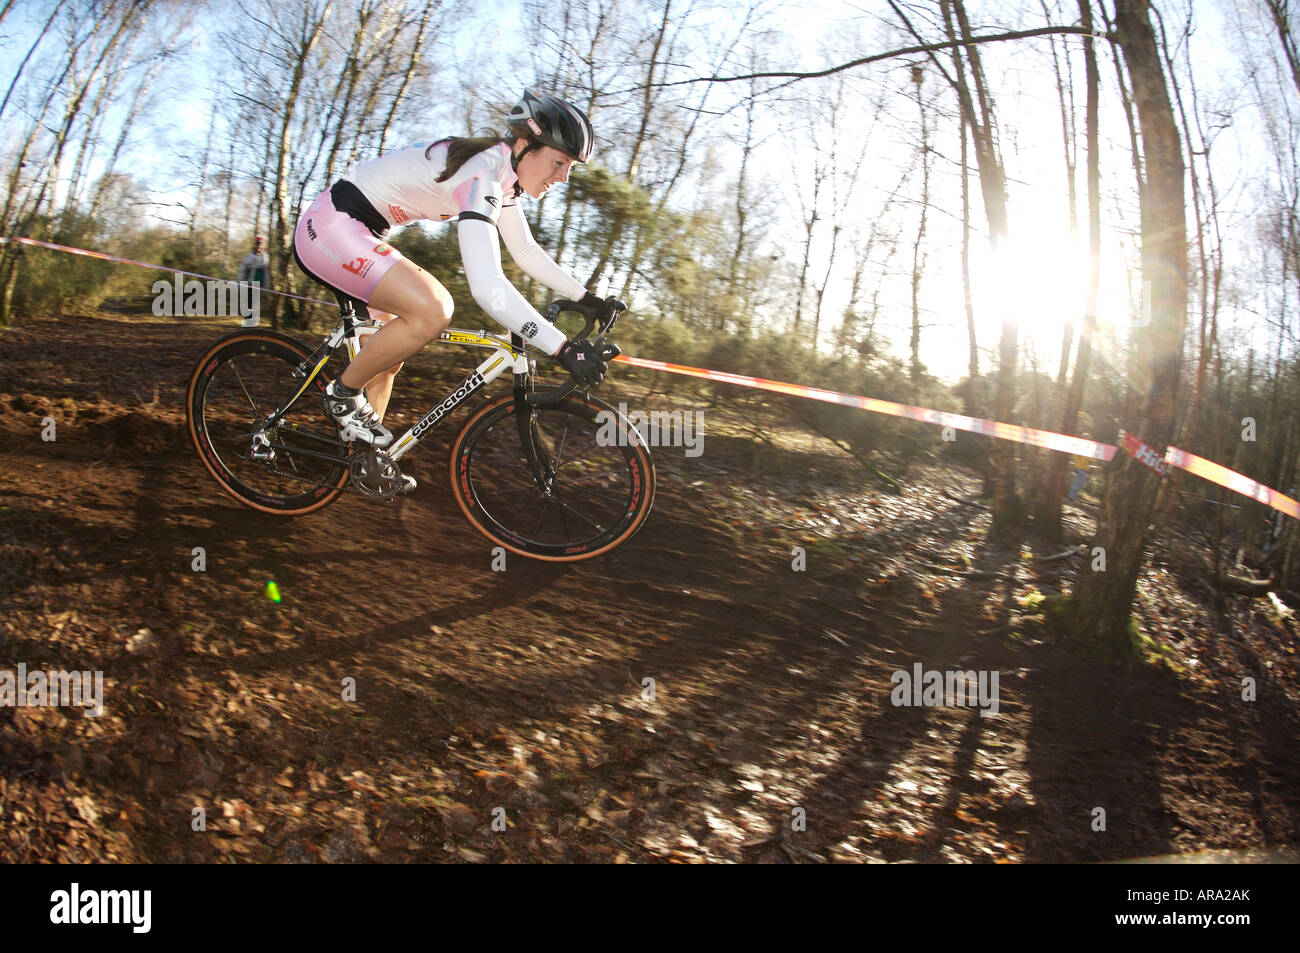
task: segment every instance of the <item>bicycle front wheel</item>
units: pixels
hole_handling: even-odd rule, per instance
[[[517,554],[548,561],[575,561],[601,555],[624,543],[642,526],[654,503],[655,475],[652,458],[639,433],[609,405],[595,399],[570,396],[554,406],[524,409],[530,416],[526,430],[536,449],[542,480],[536,479],[520,434],[517,403],[510,394],[485,404],[470,417],[453,442],[450,459],[453,494],[470,523],[490,540]]]
[[[302,515],[319,509],[336,499],[349,479],[346,448],[318,403],[328,380],[322,373],[303,390],[310,353],[292,338],[267,330],[238,331],[216,342],[197,364],[191,378],[187,398],[187,413],[190,436],[205,467],[225,490],[250,508],[279,515]],[[297,392],[298,396],[289,411],[275,427],[266,429],[256,445],[253,439],[273,413]]]

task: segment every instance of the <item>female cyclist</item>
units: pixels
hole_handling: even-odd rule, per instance
[[[585,113],[561,99],[529,90],[508,114],[508,134],[499,138],[453,138],[411,146],[354,166],[302,214],[294,234],[295,256],[303,270],[329,288],[368,303],[372,309],[395,316],[374,333],[337,379],[328,385],[323,402],[327,413],[339,424],[343,440],[359,440],[379,449],[390,445],[394,436],[380,423],[394,378],[402,363],[448,327],[454,303],[444,285],[384,241],[390,227],[421,219],[456,220],[464,271],[476,303],[489,315],[545,353],[557,356],[581,386],[591,386],[603,379],[605,365],[588,340],[569,340],[525,300],[501,272],[498,232],[518,265],[536,280],[601,317],[614,305],[590,293],[536,244],[517,201],[523,192],[540,199],[554,185],[566,182],[573,164],[590,159],[594,136]],[[368,384],[377,408],[361,392]]]

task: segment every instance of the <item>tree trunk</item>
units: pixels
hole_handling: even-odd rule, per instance
[[[981,412],[982,402],[977,394],[982,385],[979,376],[979,357],[970,272],[970,208],[968,156],[968,125],[963,115],[959,120],[961,140],[960,151],[962,215],[961,264],[964,304],[968,336],[968,385],[964,399],[964,413],[969,416],[978,416]]]
[[[1117,0],[1116,33],[1131,78],[1144,152],[1145,181],[1140,181],[1143,280],[1150,283],[1151,326],[1135,329],[1135,392],[1125,415],[1125,429],[1162,454],[1174,430],[1176,397],[1186,316],[1186,227],[1182,151],[1150,19],[1148,0]],[[1120,451],[1112,461],[1094,545],[1104,552],[1105,570],[1082,573],[1075,594],[1078,630],[1083,637],[1109,647],[1116,657],[1127,658],[1132,653],[1127,629],[1160,477],[1143,464]]]
[[[1008,237],[1005,172],[999,157],[993,128],[992,107],[977,47],[972,45],[965,48],[975,89],[974,98],[967,82],[960,46],[953,49],[954,63],[957,69],[957,93],[975,144],[981,189],[990,231],[990,239],[995,257],[1002,253]],[[1015,477],[1016,447],[1009,441],[995,440],[990,451],[990,469],[987,487],[993,498],[991,536],[1005,540],[1017,538],[1023,526],[1023,503],[1016,492]],[[996,420],[1007,421],[1011,415],[1018,353],[1018,327],[1015,319],[1008,315],[1003,318],[999,350],[999,365],[994,398],[993,415]],[[950,41],[956,39],[952,14],[956,16],[963,40],[970,40],[971,34],[963,0],[940,0]]]
[[[440,4],[441,0],[426,0],[420,15],[419,25],[412,43],[411,53],[398,88],[393,98],[380,130],[377,150],[377,154],[383,154],[387,136],[414,73],[421,60],[421,53],[425,34],[434,7]]]
[[[304,7],[297,61],[292,66],[291,78],[280,117],[275,180],[272,204],[272,216],[271,267],[278,279],[275,284],[282,291],[290,291],[289,269],[292,259],[289,199],[289,158],[292,145],[291,129],[293,117],[309,56],[322,34],[332,1],[325,4],[318,18],[310,22],[311,8]],[[297,313],[293,299],[280,299],[277,295],[277,300],[284,313],[285,321],[273,323],[295,326]]]
[[[919,296],[922,278],[926,260],[922,250],[926,230],[929,200],[930,158],[929,134],[921,91],[923,73],[919,67],[914,65],[912,75],[920,118],[921,141],[920,156],[922,171],[920,218],[913,246],[911,285],[911,323],[909,375],[912,387],[912,399],[918,399],[917,387],[923,369],[919,354],[921,330]]]
[[[1061,432],[1072,435],[1076,433],[1085,388],[1090,370],[1092,340],[1097,324],[1096,315],[1100,274],[1100,174],[1098,121],[1099,99],[1099,71],[1093,38],[1084,37],[1087,94],[1085,127],[1086,131],[1089,238],[1089,270],[1084,313],[1073,377],[1067,392],[1062,413]],[[1060,540],[1062,535],[1060,519],[1071,467],[1070,456],[1054,452],[1049,462],[1046,479],[1035,520],[1037,533],[1050,540]],[[1090,29],[1093,23],[1089,0],[1078,0],[1082,25]]]

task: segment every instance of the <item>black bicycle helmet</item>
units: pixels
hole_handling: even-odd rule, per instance
[[[511,132],[536,144],[550,146],[585,164],[590,158],[594,141],[594,134],[591,123],[582,111],[564,100],[532,90],[526,90],[520,100],[510,110],[507,123]]]

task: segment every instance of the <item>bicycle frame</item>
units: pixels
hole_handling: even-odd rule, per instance
[[[516,394],[522,397],[531,361],[521,344],[517,345],[485,332],[450,328],[438,335],[437,342],[459,346],[491,349],[492,353],[443,400],[396,440],[386,452],[393,461],[398,460],[418,444],[422,436],[458,407],[509,369],[516,375]],[[298,373],[303,376],[303,383],[262,426],[258,433],[274,428],[321,372],[328,360],[341,346],[346,345],[349,360],[354,359],[361,348],[362,331],[376,324],[372,321],[357,322],[351,314],[345,313],[340,324],[307,360],[298,365]],[[532,441],[524,440],[530,462],[536,470]],[[326,455],[306,451],[309,455],[332,459]]]

